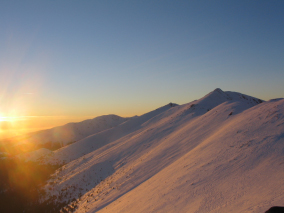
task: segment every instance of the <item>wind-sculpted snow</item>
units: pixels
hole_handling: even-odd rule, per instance
[[[141,116],[137,116],[116,127],[91,136],[55,152],[53,156],[45,160],[51,162],[69,162],[58,171],[46,186],[46,191],[49,196],[55,195],[61,201],[70,201],[70,205],[65,210],[80,212],[205,212],[263,212],[273,206],[283,206],[284,156],[284,99],[272,100],[267,102],[235,92],[223,92],[219,88],[200,99],[184,105],[172,107],[168,105]],[[73,197],[77,199],[72,202]]]

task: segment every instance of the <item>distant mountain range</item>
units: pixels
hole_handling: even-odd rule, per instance
[[[40,148],[47,148],[53,150],[55,150],[62,147],[80,140],[89,136],[97,133],[114,127],[128,120],[130,118],[123,118],[119,116],[115,115],[104,115],[91,119],[85,120],[81,122],[74,123],[70,123],[60,126],[49,129],[31,133],[21,137],[24,139],[18,138],[16,145],[14,149],[21,147],[23,151],[25,146],[30,147],[31,151]]]
[[[200,99],[183,105],[179,105],[171,103],[143,115],[130,118],[122,118],[114,115],[104,116],[76,124],[71,124],[44,131],[30,138],[34,143],[59,142],[65,145],[70,142],[77,141],[54,151],[43,149],[28,153],[24,157],[28,160],[37,160],[44,164],[65,164],[53,176],[45,187],[48,196],[55,196],[59,202],[66,201],[70,203],[67,209],[77,212],[188,212],[196,213],[221,212],[263,212],[273,206],[284,205],[284,99],[278,99],[266,101],[236,92],[225,92],[220,89],[216,89]]]

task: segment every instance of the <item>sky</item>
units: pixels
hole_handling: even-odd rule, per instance
[[[79,0],[32,0],[0,1],[0,118],[2,130],[22,128],[22,132],[46,128],[107,114],[116,114],[122,116],[140,115],[171,102],[183,104],[200,98],[216,88],[220,88],[224,91],[235,91],[266,100],[274,98],[284,97],[284,1],[280,0],[221,1],[215,0],[169,1],[147,0],[141,1]]]

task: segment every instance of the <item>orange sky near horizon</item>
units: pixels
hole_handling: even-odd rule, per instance
[[[37,131],[51,128],[73,122],[79,122],[84,120],[91,119],[98,116],[24,116],[22,117],[0,117],[0,140],[3,139],[21,135],[28,133]]]
[[[117,109],[113,108],[113,113],[111,113],[111,108],[105,107],[104,110],[98,110],[96,115],[91,116],[85,115],[73,115],[69,115],[37,116],[23,116],[19,115],[9,116],[2,114],[0,117],[0,140],[3,139],[21,135],[28,133],[37,131],[51,128],[73,122],[78,122],[83,121],[88,119],[92,119],[98,116],[110,114],[115,114],[122,117],[131,117],[136,115],[140,115],[153,110],[155,110],[150,107],[145,107],[143,111],[143,107],[132,108],[132,111],[128,108],[124,109]]]
[[[88,117],[75,117],[53,116],[26,116],[24,117],[1,117],[0,120],[0,139],[3,139],[21,135],[28,133],[45,129],[48,129],[57,126],[63,125],[70,122],[77,122],[90,118]]]

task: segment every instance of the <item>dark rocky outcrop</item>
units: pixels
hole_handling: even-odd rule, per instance
[[[271,207],[269,210],[268,210],[264,213],[284,213],[284,207],[276,206]]]

